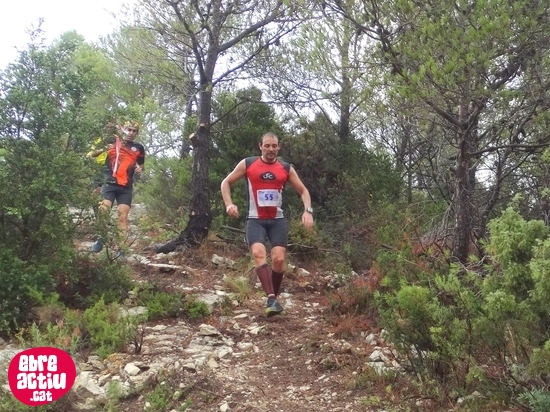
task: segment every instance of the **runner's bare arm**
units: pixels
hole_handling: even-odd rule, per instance
[[[306,228],[311,228],[313,225],[313,217],[312,213],[307,212],[306,209],[311,209],[311,198],[308,190],[303,183],[299,177],[295,169],[291,165],[289,172],[289,177],[288,181],[293,188],[301,197],[304,207],[304,212],[302,216],[302,222]]]

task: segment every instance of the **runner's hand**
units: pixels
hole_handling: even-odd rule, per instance
[[[312,214],[308,212],[304,212],[302,216],[302,222],[306,229],[309,229],[313,227],[313,216]]]
[[[226,207],[226,211],[229,216],[235,218],[237,218],[239,214],[237,206],[233,204],[231,204]]]

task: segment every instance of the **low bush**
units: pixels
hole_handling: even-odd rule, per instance
[[[104,255],[99,259],[91,259],[86,256],[79,256],[75,258],[72,270],[57,274],[57,283],[56,290],[60,296],[60,301],[69,307],[73,307],[81,309],[86,309],[101,298],[105,303],[120,302],[126,297],[129,291],[133,289],[134,284],[130,277],[130,269],[120,261],[109,259],[108,255]]]
[[[205,302],[198,300],[195,296],[191,296],[186,299],[184,307],[185,313],[192,319],[200,319],[209,315],[210,311],[208,306]]]
[[[457,265],[444,266],[435,264],[426,253],[415,255],[410,247],[382,253],[377,261],[377,271],[383,274],[381,285],[375,294],[377,307],[381,315],[381,323],[396,348],[409,362],[404,366],[410,369],[425,382],[434,382],[430,390],[442,400],[458,396],[465,396],[476,390],[484,393],[484,400],[475,400],[487,406],[493,402],[511,402],[515,399],[528,405],[533,410],[547,410],[548,398],[545,381],[550,371],[548,329],[550,322],[548,269],[550,265],[550,243],[547,229],[542,221],[526,221],[515,211],[509,209],[489,223],[490,239],[487,246],[489,264],[477,271]],[[517,389],[520,385],[527,391],[518,398]]]
[[[322,232],[318,230],[316,226],[309,230],[305,228],[301,221],[295,220],[291,220],[289,224],[289,241],[288,250],[297,260],[304,261],[312,261],[316,259],[321,259],[325,256],[325,252],[323,250],[327,248],[328,244],[327,240],[323,238]]]
[[[15,256],[9,248],[0,249],[0,279],[2,286],[0,289],[0,334],[7,334],[19,327],[23,326],[28,319],[33,305],[30,290],[37,289],[49,293],[53,292],[55,284],[52,274],[47,267],[41,266],[36,266],[24,262]]]
[[[82,328],[82,319],[80,313],[66,309],[64,317],[58,319],[54,322],[41,325],[33,323],[26,329],[20,331],[17,336],[24,347],[39,347],[43,346],[54,347],[61,349],[72,355],[76,355],[78,350],[82,347],[83,343]]]
[[[147,307],[149,320],[157,319],[165,317],[176,317],[181,314],[184,307],[185,294],[180,292],[176,293],[170,293],[158,290],[151,286],[149,286],[138,292],[137,304]]]
[[[138,327],[138,325],[146,319],[139,316],[124,316],[120,310],[120,306],[114,303],[106,304],[102,298],[94,304],[95,305],[84,312],[84,317],[86,329],[89,335],[89,339],[92,347],[99,356],[104,358],[113,353],[122,351],[128,343],[135,341]]]

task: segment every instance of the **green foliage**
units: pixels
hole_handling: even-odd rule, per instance
[[[306,130],[286,139],[282,150],[285,160],[293,164],[310,193],[314,204],[323,206],[321,219],[331,216],[362,216],[372,205],[385,200],[397,200],[402,186],[401,178],[392,165],[391,159],[383,153],[377,153],[368,149],[361,140],[350,138],[343,141],[334,131],[334,129],[325,117],[318,115],[314,121],[305,125]]]
[[[159,225],[168,224],[172,226],[176,231],[182,230],[187,220],[189,202],[191,190],[191,176],[192,158],[188,157],[181,159],[170,157],[158,157],[149,156],[147,159],[146,175],[139,187],[139,196],[142,202],[147,205],[147,213],[151,221]]]
[[[90,308],[84,311],[83,315],[85,323],[85,327],[89,335],[89,338],[93,348],[98,355],[104,358],[113,353],[122,351],[126,345],[134,339],[136,335],[138,324],[145,320],[138,316],[125,316],[121,313],[119,305],[114,303],[106,305],[102,298]]]
[[[11,392],[7,391],[0,391],[0,410],[4,411],[21,412],[55,412],[63,410],[63,405],[67,403],[64,398],[46,405],[40,406],[29,406],[25,405],[18,400]],[[0,384],[7,384],[7,382],[2,382],[3,379],[0,379]]]
[[[382,400],[379,396],[371,395],[373,396],[363,397],[359,399],[359,404],[365,407],[378,407],[382,404]]]
[[[120,260],[111,260],[106,254],[99,259],[95,260],[85,256],[78,256],[73,262],[75,268],[71,271],[66,271],[59,273],[57,277],[58,281],[56,288],[60,296],[60,300],[68,306],[82,309],[88,307],[99,299],[103,299],[105,303],[120,302],[135,285],[130,278],[130,269],[122,264]]]
[[[539,348],[534,348],[530,361],[528,368],[528,372],[533,375],[546,374],[550,371],[550,341],[548,340]]]
[[[74,356],[81,347],[82,343],[82,333],[81,329],[83,322],[79,313],[65,308],[63,317],[54,321],[56,323],[49,322],[39,327],[36,323],[31,324],[27,332],[19,332],[20,342],[26,347],[35,347],[46,346],[59,348]],[[29,336],[24,339],[23,334]]]
[[[521,301],[529,301],[534,298],[539,304],[546,305],[550,302],[548,295],[550,288],[547,273],[550,266],[550,242],[548,238],[548,229],[542,220],[525,221],[514,209],[509,208],[498,218],[489,223],[491,238],[488,248],[495,261],[500,267],[500,271],[493,277],[488,279],[486,283],[487,290],[502,289]]]
[[[67,35],[47,49],[36,45],[21,53],[18,63],[9,65],[0,77],[1,98],[0,103],[0,146],[5,152],[0,170],[0,197],[4,199],[0,207],[0,245],[10,245],[18,257],[26,261],[49,261],[67,248],[71,248],[75,228],[66,205],[77,207],[89,205],[88,184],[92,171],[85,163],[84,154],[97,126],[93,127],[85,119],[87,97],[96,92],[94,83],[90,79],[80,75],[84,67],[77,57],[80,50],[85,47],[81,37]],[[81,120],[75,126],[75,118]]]
[[[33,306],[59,306],[64,313],[62,327],[58,325],[49,325],[46,331],[31,328],[32,341],[41,339],[50,342],[53,346],[62,347],[66,350],[74,349],[79,342],[78,334],[75,329],[81,325],[75,314],[64,306],[83,309],[101,297],[108,303],[120,301],[133,286],[128,275],[128,269],[107,260],[94,261],[84,257],[74,257],[70,267],[33,266],[25,264],[10,254],[10,249],[0,251],[0,264],[2,268],[0,278],[5,287],[0,290],[0,333],[7,333],[23,326],[31,317]],[[39,337],[39,333],[45,333],[45,336]]]
[[[138,292],[138,303],[147,307],[148,320],[158,319],[165,317],[176,317],[181,314],[184,306],[184,301],[185,295],[182,293],[170,293],[158,290],[153,287],[147,287]]]
[[[191,404],[191,398],[186,398],[182,404],[181,401],[184,395],[188,392],[188,388],[182,390],[180,386],[180,377],[172,371],[168,372],[161,372],[158,377],[158,383],[151,390],[144,394],[145,399],[149,405],[144,409],[147,411],[165,411],[174,410],[185,411]]]
[[[75,229],[67,209],[67,204],[78,206],[84,205],[79,190],[87,187],[81,183],[86,176],[83,170],[83,163],[74,152],[65,154],[57,147],[61,143],[56,139],[47,139],[36,141],[30,141],[19,139],[0,139],[0,144],[9,150],[0,169],[0,194],[4,200],[0,206],[1,226],[0,243],[11,247],[20,259],[40,261],[47,260],[52,256],[69,247]]]
[[[299,260],[313,260],[324,257],[325,253],[321,251],[329,245],[326,239],[323,239],[321,233],[316,226],[307,230],[300,220],[292,220],[289,224],[289,243],[288,250]]]
[[[189,296],[186,300],[184,306],[185,313],[192,319],[200,319],[209,315],[210,311],[208,305],[204,302],[200,300],[193,296]]]
[[[533,248],[538,240],[548,237],[548,230],[543,221],[539,220],[526,221],[513,208],[509,208],[504,211],[499,219],[492,220],[488,225],[491,235],[490,252],[496,262],[503,266],[503,270],[509,270],[516,263],[527,263],[533,258]]]
[[[31,34],[31,41],[27,49],[20,52],[19,59],[0,73],[0,199],[0,279],[3,285],[0,300],[0,324],[0,333],[20,326],[27,318],[34,300],[29,294],[31,290],[47,295],[58,289],[61,301],[72,305],[95,293],[116,291],[121,282],[110,282],[118,276],[103,276],[108,270],[97,270],[98,277],[90,279],[86,264],[78,266],[86,260],[78,257],[75,248],[75,238],[82,233],[82,221],[76,222],[69,211],[69,206],[81,210],[88,210],[96,202],[91,193],[90,181],[95,172],[85,156],[91,144],[101,133],[105,121],[112,118],[117,109],[110,113],[105,99],[98,105],[97,100],[108,95],[106,82],[112,76],[106,57],[75,33],[66,33],[46,48],[40,41],[43,33],[38,29]]]
[[[403,243],[403,249],[389,250],[384,250],[379,253],[376,260],[375,267],[383,272],[384,276],[382,279],[382,286],[390,290],[398,290],[402,285],[422,283],[426,275],[421,265],[416,263],[410,245],[407,247]]]
[[[305,130],[296,132],[296,136],[289,136],[285,138],[282,154],[285,160],[293,164],[298,174],[310,193],[315,213],[316,225],[325,239],[329,239],[329,247],[344,251],[344,245],[348,245],[348,258],[354,270],[362,272],[370,265],[376,254],[376,241],[373,235],[377,221],[378,210],[385,210],[383,205],[397,203],[403,182],[388,156],[368,149],[361,140],[350,137],[342,140],[334,130],[334,127],[321,115],[304,125]],[[298,196],[287,194],[291,189],[285,189],[286,206],[285,214],[291,221],[299,219],[303,210],[303,206]]]
[[[231,292],[235,294],[235,298],[241,303],[250,298],[253,293],[253,289],[249,278],[245,276],[224,276],[223,281],[224,286]]]
[[[430,291],[424,287],[413,285],[404,285],[392,295],[386,295],[384,304],[391,308],[391,313],[382,310],[381,314],[384,321],[392,325],[391,330],[393,340],[401,344],[405,347],[409,344],[413,344],[417,347],[425,348],[432,345],[432,338],[430,333],[430,329],[435,323],[433,308]]]
[[[174,390],[165,380],[159,384],[155,386],[153,390],[144,396],[146,400],[151,406],[145,410],[160,411],[167,411],[173,400]]]
[[[526,392],[519,395],[518,400],[529,405],[530,411],[535,412],[545,412],[550,410],[550,393],[546,390],[536,390],[531,392]]]
[[[0,249],[0,281],[3,286],[0,290],[0,333],[5,333],[11,331],[17,326],[21,326],[29,316],[32,305],[31,290],[38,289],[47,293],[53,291],[54,285],[53,275],[51,267],[27,264],[18,258],[12,250],[6,247],[5,249]]]
[[[119,381],[113,380],[108,383],[106,392],[107,398],[107,402],[104,408],[107,412],[118,412],[117,404],[122,397],[123,399],[123,390]]]
[[[192,404],[192,402],[190,398],[187,398],[184,402],[178,409],[181,412],[183,412],[187,410]]]
[[[213,128],[212,134],[214,149],[213,155],[212,170],[215,175],[223,176],[233,169],[239,161],[248,156],[259,155],[258,147],[262,135],[269,131],[279,134],[281,130],[276,121],[274,109],[269,104],[262,102],[262,92],[254,87],[233,92],[220,92],[213,104],[213,112],[218,121]]]
[[[399,351],[408,357],[415,372],[430,380],[442,382],[448,379],[454,379],[453,386],[459,387],[465,385],[464,371],[468,369],[466,365],[470,364],[479,356],[481,361],[487,341],[493,338],[486,335],[481,323],[478,329],[476,319],[483,319],[481,303],[474,292],[480,288],[480,281],[472,274],[460,274],[456,267],[444,276],[426,272],[418,272],[414,279],[410,278],[388,283],[391,287],[386,291],[377,293],[376,298],[383,325],[388,332],[391,341],[395,342]],[[470,343],[476,342],[475,349]]]
[[[448,388],[464,388],[467,393],[482,388],[485,395],[497,399],[510,399],[518,382],[535,392],[542,387],[534,386],[533,377],[544,376],[549,373],[550,358],[547,343],[541,348],[541,342],[547,341],[547,330],[550,319],[547,279],[548,258],[547,229],[540,221],[526,221],[510,208],[490,223],[491,237],[487,245],[493,264],[483,270],[484,277],[459,265],[451,265],[446,271],[442,265],[435,265],[428,254],[414,255],[411,247],[381,252],[376,263],[376,273],[383,276],[382,285],[375,295],[382,325],[398,350],[410,359],[410,367],[427,381],[436,383],[430,390],[439,392],[439,396],[448,396]],[[543,392],[530,397],[523,395],[522,400],[534,407],[544,407],[547,397]],[[495,367],[508,378],[494,381],[491,374]]]
[[[532,279],[534,283],[534,287],[532,293],[532,297],[536,304],[543,305],[543,307],[549,307],[550,303],[550,280],[548,275],[550,272],[550,239],[546,238],[542,241],[538,241],[538,245],[534,247],[533,258],[529,264],[529,268],[531,272]]]

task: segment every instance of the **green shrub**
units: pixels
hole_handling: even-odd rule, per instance
[[[82,340],[82,331],[80,326],[82,321],[78,312],[65,310],[65,316],[54,323],[48,323],[40,327],[35,323],[31,324],[25,334],[27,338],[23,337],[23,331],[19,332],[20,340],[25,347],[35,347],[46,346],[59,348],[67,352],[72,355],[76,355],[77,351],[81,348]]]
[[[501,267],[501,273],[488,281],[488,288],[503,289],[522,300],[528,299],[534,286],[531,270],[530,263],[534,256],[535,246],[548,236],[548,230],[543,221],[527,221],[511,208],[507,208],[500,217],[491,221],[488,225],[490,232],[490,241],[488,245],[488,250],[494,260]]]
[[[300,220],[291,220],[289,224],[289,242],[288,249],[298,260],[312,260],[322,258],[325,254],[322,250],[326,248],[327,244],[318,228],[316,226],[307,230]]]
[[[185,302],[184,308],[187,315],[192,319],[199,319],[207,316],[211,313],[208,306],[205,302],[198,300],[195,296],[190,296]]]
[[[117,405],[124,396],[125,395],[120,381],[115,380],[111,380],[107,386],[107,401],[104,409],[107,412],[117,412],[118,410]]]
[[[481,310],[482,303],[470,288],[476,289],[475,276],[459,276],[457,267],[447,274],[441,275],[429,273],[419,273],[415,276],[416,282],[410,283],[403,279],[401,284],[392,282],[390,288],[376,292],[377,308],[381,316],[381,324],[388,333],[388,339],[396,344],[396,350],[409,360],[410,366],[418,376],[422,376],[422,380],[436,383],[429,389],[436,391],[441,398],[445,398],[450,388],[467,387],[466,377],[465,373],[478,357],[481,363],[485,356],[488,337],[477,320],[483,317]],[[474,348],[470,342],[476,342]]]
[[[160,158],[150,157],[147,162],[146,177],[144,178],[147,184],[139,185],[139,197],[143,203],[147,205],[147,213],[150,218],[150,221],[160,225],[169,224],[177,231],[185,225],[187,219],[190,190],[192,157],[182,160],[178,158],[162,157]]]
[[[138,326],[144,319],[136,316],[121,316],[119,305],[114,303],[106,305],[102,298],[95,305],[84,312],[85,327],[89,335],[90,342],[98,355],[104,358],[113,353],[123,350],[126,345],[135,339]]]
[[[550,372],[550,340],[547,340],[542,347],[534,349],[531,357],[530,362],[528,369],[529,373],[534,376],[539,375],[548,375]]]
[[[21,412],[55,412],[64,410],[62,405],[65,405],[67,402],[64,397],[56,401],[46,405],[40,406],[29,406],[25,405],[18,400],[11,392],[7,392],[2,390],[0,393],[0,411]],[[0,379],[0,384],[7,384],[7,382],[2,382],[2,379]]]
[[[225,276],[223,280],[224,285],[228,290],[234,294],[237,301],[242,302],[250,298],[253,293],[253,289],[249,277],[245,276]]]
[[[127,296],[128,292],[134,288],[134,283],[130,277],[131,271],[121,260],[110,260],[105,254],[99,259],[91,259],[86,256],[79,256],[74,259],[74,270],[58,273],[57,285],[56,289],[60,296],[60,301],[70,307],[76,307],[82,309],[88,308],[101,298],[107,304],[114,302],[119,302]]]
[[[54,289],[54,283],[52,274],[47,267],[41,266],[34,266],[24,262],[15,255],[11,249],[8,248],[4,249],[0,249],[0,282],[2,286],[0,289],[0,333],[7,333],[22,325],[28,319],[32,306],[32,299],[29,292],[33,289],[37,289],[47,293]]]
[[[151,320],[166,317],[175,317],[180,314],[184,307],[184,301],[185,295],[182,293],[173,293],[173,294],[162,291],[158,291],[151,287],[148,287],[143,290],[138,292],[138,303],[147,307],[148,311],[148,319]]]
[[[522,393],[518,398],[518,400],[529,405],[530,411],[535,412],[546,412],[550,411],[550,393],[546,390],[534,390],[536,391]]]
[[[529,390],[532,395],[523,395],[523,401],[529,403],[532,408],[546,408],[548,396],[542,383],[550,371],[550,358],[547,346],[541,347],[541,343],[547,341],[547,332],[550,321],[550,283],[547,278],[550,267],[550,244],[547,227],[540,221],[526,221],[509,208],[498,218],[489,223],[491,237],[487,244],[488,262],[495,262],[475,272],[458,265],[451,265],[446,268],[441,264],[435,265],[429,256],[411,254],[412,248],[406,246],[380,253],[376,263],[377,276],[382,279],[382,285],[375,294],[378,310],[381,316],[381,325],[388,333],[388,339],[396,344],[396,349],[409,359],[410,366],[423,381],[434,383],[423,388],[443,399],[452,392],[470,393],[474,390],[482,391],[489,401],[502,402],[513,398],[518,384]],[[495,371],[502,375],[495,379]]]
[[[165,380],[159,384],[155,386],[153,390],[144,396],[145,400],[151,405],[145,410],[157,411],[161,411],[168,410],[173,401],[173,397],[175,389],[170,386]]]

